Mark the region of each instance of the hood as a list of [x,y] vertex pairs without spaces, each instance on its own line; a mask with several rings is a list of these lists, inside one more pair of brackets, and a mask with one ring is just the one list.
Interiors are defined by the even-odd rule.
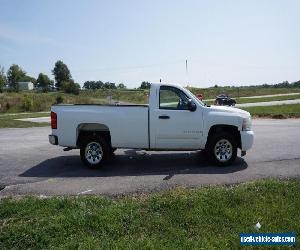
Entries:
[[245,117],[245,118],[251,116],[249,112],[246,111],[238,108],[226,106],[217,106],[213,105],[209,107],[210,111],[216,112],[220,112],[236,114],[240,116]]

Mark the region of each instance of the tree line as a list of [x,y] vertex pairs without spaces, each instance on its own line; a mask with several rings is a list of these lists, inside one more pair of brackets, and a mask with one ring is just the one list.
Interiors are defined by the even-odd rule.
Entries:
[[78,83],[75,83],[68,68],[66,64],[65,64],[59,59],[55,64],[55,65],[52,71],[55,81],[51,80],[46,74],[40,73],[37,79],[33,77],[28,75],[19,65],[15,64],[11,65],[5,74],[4,68],[0,66],[0,91],[3,91],[4,88],[7,87],[9,91],[19,92],[19,82],[32,82],[35,88],[40,90],[44,92],[50,91],[55,89],[63,91],[67,93],[79,94],[80,86]]
[[[70,71],[67,65],[60,60],[55,63],[52,73],[54,77],[55,81],[51,80],[46,74],[40,73],[37,79],[33,77],[28,75],[19,65],[15,64],[10,66],[7,72],[5,72],[3,67],[0,66],[0,91],[1,93],[5,87],[10,91],[19,92],[19,82],[31,82],[34,84],[34,88],[44,92],[47,92],[53,90],[63,91],[67,93],[79,94],[80,86],[79,84],[74,82]],[[126,89],[127,87],[122,83],[117,84],[112,82],[92,81],[86,81],[83,85],[83,89],[89,89],[93,90],[98,89]],[[150,83],[143,81],[138,89],[150,89]]]
[[289,83],[288,81],[284,81],[281,83],[273,84],[269,84],[255,85],[255,87],[256,87],[260,86],[258,87],[269,88],[300,88],[300,80],[295,82]]
[[[118,84],[116,84],[112,82],[105,82],[105,83],[101,81],[87,81],[83,84],[83,88],[86,89],[93,89],[91,90],[100,89],[124,89],[128,88],[122,83]],[[151,84],[148,82],[143,81],[138,89],[150,89]]]
[[87,81],[83,84],[83,88],[86,89],[93,89],[91,90],[100,89],[124,89],[128,88],[122,83],[118,84],[116,84],[112,82],[105,82],[105,83],[101,81]]

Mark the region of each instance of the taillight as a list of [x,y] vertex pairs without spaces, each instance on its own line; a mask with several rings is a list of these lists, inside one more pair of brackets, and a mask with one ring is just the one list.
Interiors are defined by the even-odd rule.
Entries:
[[51,128],[53,129],[57,129],[57,114],[56,113],[51,111]]

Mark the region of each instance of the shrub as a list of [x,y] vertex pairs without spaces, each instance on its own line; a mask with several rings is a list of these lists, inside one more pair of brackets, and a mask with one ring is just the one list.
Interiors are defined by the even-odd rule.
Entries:
[[79,95],[80,85],[76,83],[75,83],[72,81],[64,81],[65,82],[62,82],[61,88],[65,93],[76,94],[74,95]]
[[39,112],[47,109],[48,108],[47,104],[47,100],[43,100],[39,95],[37,99],[36,97],[38,96],[36,96],[34,99],[32,111],[37,112]]
[[25,95],[23,99],[23,102],[22,107],[24,111],[31,111],[33,106],[33,101],[30,97]]
[[59,104],[64,102],[64,101],[62,96],[58,96],[57,95],[55,104]]

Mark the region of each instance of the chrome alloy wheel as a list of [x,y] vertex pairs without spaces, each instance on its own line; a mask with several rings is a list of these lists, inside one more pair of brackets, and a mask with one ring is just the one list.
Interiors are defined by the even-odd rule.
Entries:
[[100,163],[103,157],[103,151],[101,146],[100,143],[96,142],[91,142],[87,144],[85,150],[85,157],[87,161],[91,164],[96,164]]
[[214,153],[217,160],[221,162],[225,162],[229,160],[232,156],[233,148],[232,144],[226,139],[220,139],[216,144],[214,148]]

